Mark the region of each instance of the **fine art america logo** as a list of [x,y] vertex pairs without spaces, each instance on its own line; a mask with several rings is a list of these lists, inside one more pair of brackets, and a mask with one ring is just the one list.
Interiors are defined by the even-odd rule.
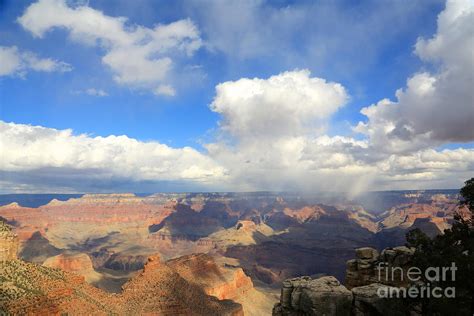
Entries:
[[[394,287],[388,286],[380,287],[377,291],[377,296],[384,298],[439,298],[443,297],[450,298],[455,298],[455,286],[442,288],[438,286],[431,286],[436,283],[443,282],[455,281],[457,268],[454,262],[448,267],[429,267],[423,271],[417,267],[409,267],[406,271],[401,267],[396,267],[388,266],[385,262],[380,262],[377,268],[378,272],[378,282],[384,284],[395,284],[400,281],[412,284],[408,287]],[[427,282],[422,282],[423,278]]]

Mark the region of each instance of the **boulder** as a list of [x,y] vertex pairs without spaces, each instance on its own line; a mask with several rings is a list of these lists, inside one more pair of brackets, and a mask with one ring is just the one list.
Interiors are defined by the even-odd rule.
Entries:
[[360,248],[356,249],[356,255],[357,259],[362,259],[377,260],[379,255],[377,250],[373,248],[369,247],[362,247],[364,248]]
[[285,280],[283,285],[280,303],[276,304],[273,310],[273,315],[282,316],[311,315],[351,315],[352,293],[335,278],[331,276],[327,276],[316,279],[312,279],[309,277],[303,277]]
[[352,291],[354,299],[353,306],[353,315],[357,316],[370,315],[388,315],[401,316],[409,314],[408,305],[404,302],[403,298],[391,297],[384,297],[383,291],[389,291],[392,289],[398,292],[398,288],[393,288],[389,286],[378,283],[374,283],[369,285],[353,288]]
[[374,283],[381,283],[393,286],[398,286],[407,287],[409,284],[406,274],[410,265],[415,250],[404,246],[399,247],[389,248],[384,249],[380,254],[374,249],[369,247],[356,249],[356,253],[357,259],[349,260],[346,264],[346,273],[345,284],[348,289],[368,285]]
[[387,248],[383,250],[381,254],[381,260],[385,262],[393,262],[393,261],[396,256],[396,252],[394,249],[390,248]]
[[401,247],[397,247],[393,248],[396,253],[396,255],[393,261],[393,265],[398,266],[403,266],[409,263],[410,262],[415,251],[415,249],[406,247],[407,246],[399,246]]
[[290,279],[283,281],[281,293],[281,305],[285,308],[291,308],[292,306],[292,299],[293,293],[295,290],[307,285],[312,279],[308,276],[304,276],[302,277]]

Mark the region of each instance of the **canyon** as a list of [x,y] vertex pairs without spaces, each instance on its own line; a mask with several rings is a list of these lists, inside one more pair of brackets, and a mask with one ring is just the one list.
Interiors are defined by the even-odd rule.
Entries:
[[[87,194],[69,198],[61,196],[62,200],[52,198],[44,204],[22,206],[22,199],[0,206],[0,217],[11,229],[0,230],[1,260],[29,271],[58,271],[67,275],[85,291],[99,291],[105,300],[127,300],[109,306],[123,312],[135,305],[144,313],[159,307],[138,302],[137,293],[158,291],[161,298],[169,294],[169,306],[176,305],[176,310],[161,302],[160,310],[187,313],[185,302],[175,302],[177,289],[154,288],[154,282],[196,290],[208,306],[238,315],[269,315],[278,300],[282,281],[304,275],[316,278],[328,275],[336,277],[327,284],[345,281],[349,289],[360,285],[357,280],[370,280],[372,274],[359,268],[365,264],[351,260],[359,247],[372,247],[379,250],[404,245],[405,232],[417,227],[431,235],[438,234],[450,226],[454,213],[467,214],[464,208],[459,207],[457,193],[452,191],[442,192],[419,191],[415,192],[390,192],[389,199],[384,195],[351,199],[334,195],[308,196],[291,193],[165,193],[147,195],[125,194]],[[67,310],[65,302],[56,303],[62,312]],[[12,253],[18,253],[18,259],[12,258]],[[190,302],[194,298],[186,296]]]

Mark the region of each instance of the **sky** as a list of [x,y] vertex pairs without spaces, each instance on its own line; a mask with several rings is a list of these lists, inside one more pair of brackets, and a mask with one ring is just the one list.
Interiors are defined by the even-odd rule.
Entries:
[[474,174],[474,0],[441,0],[285,1],[243,0],[239,1],[71,0],[0,0],[0,193],[21,193],[211,191],[343,191],[353,195],[369,190],[458,188]]

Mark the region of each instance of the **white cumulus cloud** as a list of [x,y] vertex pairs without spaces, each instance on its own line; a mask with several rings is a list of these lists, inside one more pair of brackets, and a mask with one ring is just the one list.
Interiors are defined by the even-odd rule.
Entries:
[[371,145],[384,152],[406,152],[452,142],[467,142],[474,141],[474,100],[472,87],[474,86],[474,23],[474,3],[469,0],[448,0],[445,9],[438,17],[438,26],[437,33],[430,39],[420,38],[416,44],[415,52],[421,59],[434,65],[437,71],[433,72],[424,71],[415,74],[407,80],[407,87],[396,92],[396,101],[383,100],[360,111],[368,118],[367,122],[360,122],[355,129],[369,137],[371,141]]
[[329,116],[335,112],[347,102],[348,96],[343,86],[337,83],[327,82],[322,78],[311,77],[308,70],[299,70],[285,72],[266,79],[255,78],[251,79],[244,78],[219,84],[216,88],[216,95],[211,105],[212,110],[222,115],[221,129],[240,139],[275,138],[305,134],[324,127]]
[[[468,173],[474,171],[474,149],[457,149],[437,151],[429,146],[433,143],[428,139],[416,139],[427,143],[423,146],[415,146],[402,139],[390,140],[369,132],[367,138],[359,140],[350,137],[328,136],[325,132],[331,116],[347,102],[348,96],[342,85],[312,77],[307,69],[282,73],[266,79],[256,78],[225,82],[216,86],[216,95],[210,109],[222,115],[218,130],[218,141],[206,145],[210,156],[228,171],[227,181],[231,187],[243,190],[342,190],[354,194],[367,189],[394,189],[425,187],[455,187],[460,185]],[[395,107],[391,101],[383,100],[376,106],[364,109],[363,113],[371,119],[371,124],[375,124],[387,134],[393,131],[395,123],[386,117],[397,118],[390,113]],[[433,83],[429,76],[421,74],[410,79],[409,88],[411,94],[424,95],[431,93]],[[385,110],[391,115],[377,115]],[[391,153],[391,147],[397,148],[399,152]],[[370,123],[358,128],[371,128]],[[390,150],[381,150],[380,146],[385,146]]]
[[205,145],[211,157],[220,162],[229,172],[233,183],[245,190],[268,188],[272,189],[293,186],[298,183],[304,185],[308,175],[307,169],[311,162],[300,161],[309,139],[324,132],[330,116],[347,102],[348,97],[344,87],[337,83],[327,82],[322,78],[311,77],[309,70],[296,70],[282,73],[266,79],[256,78],[225,82],[216,86],[216,95],[210,108],[222,116],[219,126],[219,141]]
[[72,40],[92,46],[100,46],[105,52],[101,61],[114,72],[114,80],[120,84],[147,89],[154,90],[167,81],[175,60],[179,55],[190,56],[203,45],[198,30],[191,20],[187,19],[176,21],[169,24],[158,24],[151,28],[129,23],[125,17],[114,17],[106,15],[102,12],[85,5],[72,8],[63,0],[40,0],[28,7],[22,16],[18,18],[18,22],[35,36],[41,38],[49,31],[56,28],[66,29],[69,33]]
[[36,174],[39,178],[44,170],[53,170],[54,178],[61,179],[73,186],[78,173],[85,178],[101,180],[122,179],[126,181],[191,181],[201,183],[215,181],[224,176],[225,170],[204,154],[190,147],[175,148],[156,142],[142,142],[126,136],[120,136],[94,137],[83,134],[75,135],[71,129],[60,130],[38,126],[10,123],[0,121],[0,171],[4,173],[18,173],[27,172],[32,179]]

